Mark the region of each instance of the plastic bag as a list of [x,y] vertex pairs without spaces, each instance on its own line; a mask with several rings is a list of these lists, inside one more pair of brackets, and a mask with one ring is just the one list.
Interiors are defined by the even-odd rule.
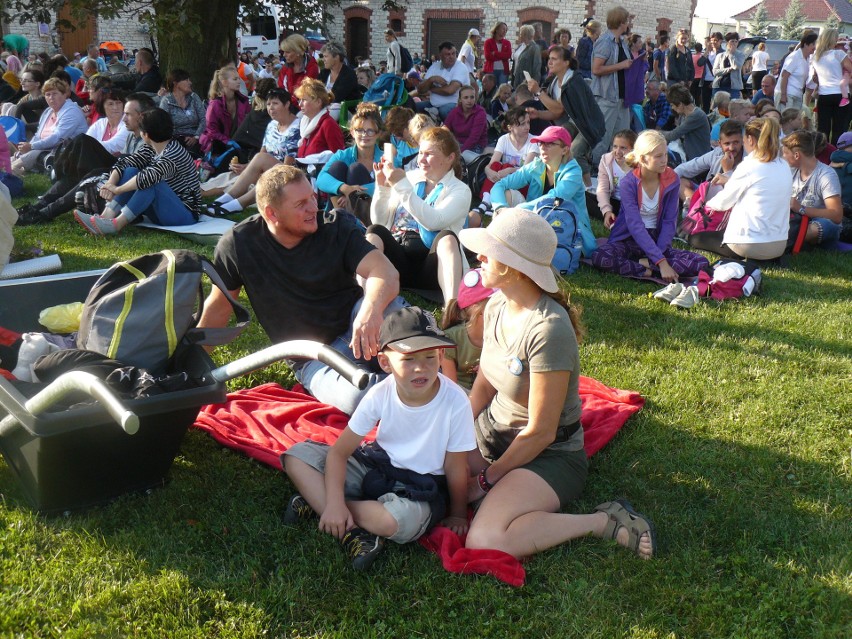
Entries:
[[83,307],[83,302],[72,303],[54,306],[42,310],[39,315],[39,323],[52,333],[65,334],[70,333],[79,329]]

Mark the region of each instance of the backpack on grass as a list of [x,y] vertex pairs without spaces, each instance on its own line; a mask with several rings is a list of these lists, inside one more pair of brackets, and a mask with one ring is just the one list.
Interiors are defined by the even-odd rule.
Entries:
[[[728,259],[720,259],[699,272],[697,284],[699,295],[718,300],[737,299],[759,294],[762,286],[762,274],[760,268],[753,262]],[[734,273],[731,269],[735,269]]]
[[[90,291],[84,304],[77,340],[77,348],[97,352],[110,358],[157,373],[162,372],[181,342],[211,345],[224,344],[236,338],[250,322],[249,312],[230,296],[221,278],[212,263],[206,258],[188,250],[165,250],[115,264],[101,276]],[[205,299],[201,281],[204,273],[224,295],[237,315],[237,325],[225,328],[196,328]]]
[[722,211],[717,211],[706,206],[707,200],[712,198],[708,192],[711,187],[711,183],[706,181],[701,183],[699,187],[692,196],[688,212],[679,225],[678,236],[685,238],[694,234],[712,231],[722,231],[726,228],[730,214],[730,210]]

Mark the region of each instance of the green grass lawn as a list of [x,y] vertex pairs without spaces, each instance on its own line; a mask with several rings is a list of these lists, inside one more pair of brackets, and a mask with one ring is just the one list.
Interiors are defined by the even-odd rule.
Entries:
[[[416,544],[388,549],[369,574],[354,574],[334,540],[308,524],[285,528],[277,518],[292,487],[283,474],[223,448],[201,432],[189,431],[167,486],[145,496],[127,496],[106,507],[66,517],[47,518],[31,512],[11,470],[0,460],[0,637],[435,637],[643,637],[839,638],[852,636],[852,426],[852,259],[849,254],[811,252],[794,258],[791,268],[766,271],[763,296],[739,302],[706,303],[684,312],[647,297],[654,287],[582,269],[568,281],[574,301],[582,304],[589,335],[581,348],[584,373],[617,388],[638,390],[648,399],[645,407],[593,461],[585,495],[571,510],[587,511],[599,502],[623,495],[655,520],[660,540],[659,557],[646,563],[606,542],[586,538],[540,554],[526,563],[527,585],[517,590],[489,578],[446,573],[436,558]],[[92,239],[67,215],[49,225],[15,230],[21,250],[40,243],[46,252],[59,252],[66,271],[106,267],[115,261],[168,247],[191,248],[211,256],[211,250],[150,230],[131,229],[114,238]],[[256,324],[233,345],[219,348],[213,358],[222,363],[262,348],[268,342]],[[232,382],[234,389],[268,381],[291,382],[285,367],[277,366]],[[32,194],[47,184],[39,178],[27,180]]]

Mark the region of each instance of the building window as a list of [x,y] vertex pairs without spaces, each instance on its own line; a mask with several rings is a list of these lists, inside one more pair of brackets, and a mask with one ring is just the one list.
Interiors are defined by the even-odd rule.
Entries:
[[388,11],[388,28],[393,30],[400,37],[405,35],[405,9],[394,9]]

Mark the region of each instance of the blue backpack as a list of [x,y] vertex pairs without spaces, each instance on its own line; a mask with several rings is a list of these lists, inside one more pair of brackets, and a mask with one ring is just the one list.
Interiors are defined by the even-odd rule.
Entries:
[[548,197],[539,201],[534,210],[540,216],[548,221],[556,234],[557,240],[557,248],[551,265],[562,275],[574,274],[579,266],[582,249],[582,241],[577,222],[577,211],[574,203],[558,198]]
[[392,73],[386,73],[380,75],[367,90],[363,97],[363,102],[371,102],[381,107],[391,106],[398,104],[402,101],[404,90],[403,80]]
[[0,125],[3,129],[9,142],[13,144],[17,144],[26,141],[26,123],[21,119],[10,116],[0,116]]

